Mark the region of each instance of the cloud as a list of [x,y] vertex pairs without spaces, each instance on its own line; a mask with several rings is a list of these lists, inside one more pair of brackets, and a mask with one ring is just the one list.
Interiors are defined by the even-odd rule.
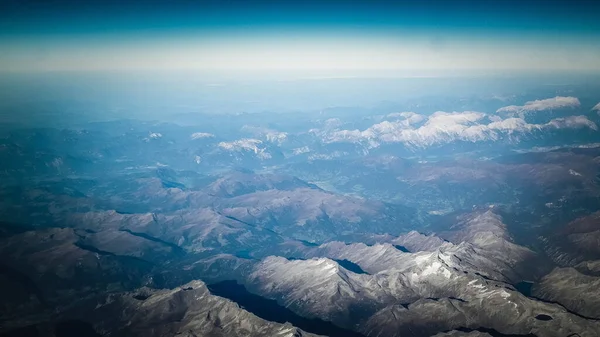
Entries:
[[548,110],[554,109],[573,108],[580,106],[580,102],[578,98],[574,97],[556,96],[557,97],[540,100],[531,101],[525,102],[525,105],[520,106],[516,105],[512,105],[500,108],[495,112],[502,113],[524,113]]
[[599,114],[600,112],[600,101],[599,103],[595,105],[592,109],[592,111],[598,111]]
[[210,138],[214,137],[214,134],[201,132],[196,132],[191,135],[190,138],[194,140],[199,139],[206,138]]
[[325,142],[358,142],[365,143],[371,148],[379,146],[383,143],[403,143],[410,147],[421,148],[456,141],[467,141],[471,142],[488,141],[495,141],[504,136],[515,136],[548,129],[571,129],[586,128],[597,130],[597,125],[584,116],[572,116],[565,118],[558,118],[544,124],[529,124],[522,118],[513,117],[502,119],[497,116],[488,116],[484,113],[471,111],[450,113],[441,111],[433,114],[427,118],[426,122],[419,126],[415,126],[408,122],[409,116],[405,120],[393,121],[385,121],[374,125],[363,131],[357,130],[338,130],[325,135]]

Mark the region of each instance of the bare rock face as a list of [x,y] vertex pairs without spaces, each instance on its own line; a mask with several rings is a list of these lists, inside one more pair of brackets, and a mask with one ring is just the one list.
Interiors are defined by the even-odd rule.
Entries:
[[555,234],[542,238],[544,243],[547,255],[559,266],[546,275],[536,284],[532,288],[532,295],[543,300],[560,303],[570,310],[583,316],[600,319],[600,296],[598,290],[600,286],[600,211],[592,214],[575,219],[558,230]]
[[582,336],[594,336],[599,333],[600,325],[598,321],[586,319],[567,312],[563,307],[534,300],[525,297],[519,293],[507,291],[490,292],[485,295],[480,293],[477,299],[468,297],[462,301],[454,299],[423,299],[406,306],[392,305],[373,315],[363,327],[363,331],[371,336],[383,335],[388,336],[415,336],[432,335],[439,331],[445,331],[462,328],[477,330],[481,328],[507,335],[542,336],[566,336],[574,334]]
[[371,201],[353,197],[339,195],[314,188],[302,187],[291,190],[268,190],[245,194],[219,201],[220,212],[228,217],[238,219],[246,223],[272,230],[277,233],[294,239],[320,242],[330,240],[336,236],[360,232],[368,227],[370,231],[381,232],[398,229],[403,223],[388,213],[395,213],[387,209],[391,206],[375,201]]
[[274,174],[258,174],[243,172],[234,172],[218,179],[209,185],[207,189],[211,195],[222,197],[233,197],[245,194],[253,193],[258,191],[277,190],[292,190],[296,188],[306,187],[310,187],[309,184],[297,178],[291,176]]
[[583,274],[594,276],[600,276],[600,260],[596,260],[594,261],[585,261],[578,264],[574,267]]
[[348,260],[357,264],[367,272],[373,273],[392,268],[402,270],[414,265],[416,260],[436,255],[444,258],[442,262],[455,269],[476,274],[498,281],[516,284],[531,274],[536,268],[527,269],[537,259],[537,254],[525,247],[515,244],[506,229],[501,217],[490,211],[473,213],[461,216],[451,232],[447,233],[455,243],[449,242],[435,235],[426,235],[413,231],[395,238],[387,237],[378,239],[379,243],[368,245],[360,242],[348,244],[337,241],[328,242],[317,247],[297,242],[287,242],[267,250],[274,254],[286,256],[306,258],[325,257],[338,260]]
[[[546,303],[524,296],[509,284],[519,279],[519,265],[536,255],[532,251],[513,242],[499,216],[491,212],[479,212],[461,217],[455,229],[457,244],[436,240],[440,245],[430,251],[408,253],[389,243],[369,245],[358,243],[329,242],[318,247],[289,242],[282,251],[307,260],[289,260],[278,257],[268,257],[255,266],[247,281],[251,291],[269,298],[278,299],[281,304],[306,317],[320,317],[370,336],[421,336],[460,328],[473,329],[488,329],[505,334],[549,336],[564,336],[574,333],[591,336],[600,332],[599,323],[569,312],[560,305]],[[352,266],[343,267],[343,261],[350,262],[361,270],[354,270]],[[352,316],[359,317],[358,322],[347,321]],[[434,241],[430,235],[426,242]]]
[[531,293],[535,296],[550,301],[561,303],[567,308],[584,316],[593,318],[600,319],[600,291],[600,277],[586,275],[573,268],[556,268],[549,274],[542,278],[540,282],[534,285]]
[[361,275],[353,273],[339,266],[336,262],[326,258],[290,261],[280,257],[268,257],[256,265],[252,273],[248,276],[247,285],[250,291],[265,297],[277,300],[280,305],[288,308],[302,316],[326,320],[346,328],[355,328],[352,318],[359,313],[375,311],[379,303],[393,299],[384,286],[373,282],[369,275]]
[[[104,251],[95,247],[88,246],[76,230],[68,228],[51,228],[42,230],[30,231],[15,235],[0,241],[0,259],[3,265],[11,271],[7,275],[19,275],[30,284],[29,288],[35,293],[38,298],[43,297],[46,302],[63,301],[67,299],[74,299],[98,291],[126,289],[130,287],[140,286],[144,276],[152,269],[152,264],[141,258],[144,251],[156,249],[160,253],[159,248],[149,243],[142,244],[136,237],[123,233],[104,232],[100,234],[94,234],[88,239],[96,241],[108,250]],[[138,248],[134,251],[120,250],[125,255],[118,255],[109,251],[132,244]]]
[[473,331],[467,332],[466,332],[455,330],[451,331],[439,333],[431,337],[489,337],[493,336],[486,332]]
[[[193,281],[174,289],[157,290],[146,288],[141,288],[132,292],[112,294],[100,299],[81,304],[73,313],[68,313],[73,317],[91,323],[97,332],[114,336],[224,336],[241,336],[258,337],[277,336],[284,337],[317,336],[297,329],[289,323],[283,324],[266,321],[246,311],[231,301],[211,294],[203,282],[199,281]],[[83,312],[87,312],[78,318],[77,311]]]
[[219,252],[233,252],[241,247],[245,249],[255,249],[266,243],[276,242],[281,239],[273,232],[253,227],[238,220],[229,218],[212,209],[199,207],[192,210],[170,212],[160,214],[152,213],[130,214],[121,214],[114,211],[92,212],[81,214],[75,214],[69,217],[69,224],[92,231],[100,231],[110,229],[117,231],[126,232],[135,236],[146,238],[162,244],[162,249],[168,249],[177,254],[188,253]]
[[600,260],[600,211],[590,215],[579,218],[569,223],[556,233],[547,237],[542,238],[545,243],[545,248],[546,252],[557,265],[564,267],[573,267],[578,264],[587,261]]
[[[306,249],[305,254],[325,255],[330,258],[347,260],[359,266],[365,273],[357,273],[349,270],[332,260],[322,257],[305,260],[289,260],[279,257],[268,257],[256,265],[246,281],[250,291],[275,300],[302,316],[323,318],[343,327],[354,329],[368,336],[422,336],[460,328],[476,329],[486,328],[505,334],[527,335],[531,332],[539,336],[565,336],[573,333],[590,336],[600,333],[600,322],[589,320],[569,312],[560,305],[545,303],[525,296],[506,283],[489,279],[472,270],[476,267],[450,252],[454,246],[441,248],[434,252],[404,253],[387,244],[370,246],[360,244],[334,243]],[[357,317],[353,322],[347,317]],[[481,260],[478,256],[470,261]]]
[[433,235],[427,235],[420,233],[416,231],[410,231],[409,233],[401,235],[389,241],[390,243],[404,247],[411,252],[426,251],[433,251],[442,246],[448,243],[447,241],[437,236]]
[[[451,227],[451,231],[445,234],[449,240],[464,247],[463,251],[465,256],[471,255],[467,250],[475,250],[487,261],[473,262],[478,268],[483,268],[482,273],[488,272],[489,277],[507,282],[517,283],[531,275],[531,270],[527,266],[528,262],[536,260],[536,253],[525,247],[515,244],[500,216],[488,210],[483,212],[479,211],[458,217],[459,222]],[[465,243],[471,244],[469,249]]]

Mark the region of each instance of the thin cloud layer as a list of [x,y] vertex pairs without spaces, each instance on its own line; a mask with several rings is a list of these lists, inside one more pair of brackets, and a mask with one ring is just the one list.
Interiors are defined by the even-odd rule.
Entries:
[[516,105],[512,105],[500,108],[495,112],[502,113],[524,113],[542,111],[556,109],[573,108],[581,106],[579,99],[575,97],[555,96],[557,97],[540,100],[530,101],[521,106]]
[[513,138],[536,131],[540,131],[552,129],[571,129],[588,128],[592,130],[598,130],[597,125],[584,116],[572,116],[565,118],[557,118],[543,124],[532,124],[527,122],[522,118],[514,117],[502,119],[497,116],[489,116],[483,113],[470,111],[449,113],[440,111],[433,114],[420,126],[415,126],[408,121],[413,115],[404,120],[392,121],[385,121],[374,125],[363,131],[357,130],[338,130],[325,135],[325,142],[359,142],[367,144],[371,148],[379,146],[384,143],[404,143],[407,147],[422,148],[455,141],[467,141],[471,142],[488,141],[495,141],[507,136]]
[[596,111],[600,113],[600,101],[599,103],[595,105],[592,109],[594,111]]

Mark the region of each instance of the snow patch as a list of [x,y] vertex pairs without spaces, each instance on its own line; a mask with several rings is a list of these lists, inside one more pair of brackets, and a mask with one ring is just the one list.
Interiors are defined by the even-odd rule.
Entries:
[[270,153],[266,152],[266,148],[260,148],[259,145],[263,144],[262,140],[245,138],[245,139],[236,140],[231,142],[221,142],[217,145],[221,148],[228,151],[247,152],[251,152],[255,153],[258,158],[263,159],[269,159],[272,157]]
[[569,174],[573,175],[574,176],[582,176],[581,174],[574,170],[573,169],[569,169]]
[[298,155],[310,152],[310,148],[308,146],[304,146],[302,147],[301,147],[293,149],[293,153],[294,155]]
[[193,140],[206,138],[210,138],[214,137],[214,134],[202,132],[197,132],[195,133],[194,133],[189,137]]

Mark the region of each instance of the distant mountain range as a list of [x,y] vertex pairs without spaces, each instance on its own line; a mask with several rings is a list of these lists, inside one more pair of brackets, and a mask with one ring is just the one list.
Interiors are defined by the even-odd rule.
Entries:
[[[317,336],[600,336],[598,288],[600,284],[600,140],[597,115],[583,113],[577,99],[560,97],[509,105],[495,113],[472,112],[394,113],[376,116],[361,112],[347,117],[306,115],[294,123],[278,118],[262,121],[243,115],[228,125],[231,116],[223,116],[221,130],[218,117],[191,125],[125,120],[84,124],[76,128],[14,128],[0,139],[0,318],[0,336]],[[543,122],[538,112],[549,110]]]

